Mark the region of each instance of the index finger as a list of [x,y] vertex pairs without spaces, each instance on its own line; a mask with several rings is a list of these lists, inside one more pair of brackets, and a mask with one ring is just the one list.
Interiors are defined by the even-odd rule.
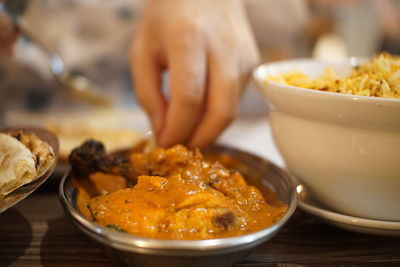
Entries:
[[166,102],[163,94],[161,90],[161,68],[156,53],[151,48],[145,38],[139,38],[134,40],[131,50],[131,62],[134,81],[135,94],[138,101],[145,110],[150,118],[153,130],[157,137],[162,130],[166,106]]
[[167,110],[165,125],[161,136],[159,140],[159,145],[167,147],[177,143],[187,143],[201,116],[203,102],[205,91],[206,69],[206,53],[203,49],[201,42],[196,42],[191,39],[189,43],[183,38],[173,43],[168,49],[168,60],[170,79],[170,101]]

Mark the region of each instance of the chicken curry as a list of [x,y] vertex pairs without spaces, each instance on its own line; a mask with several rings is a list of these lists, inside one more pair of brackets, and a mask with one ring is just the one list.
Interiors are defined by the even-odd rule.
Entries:
[[247,184],[242,175],[236,171],[225,167],[217,161],[208,160],[197,150],[192,151],[181,145],[177,145],[168,149],[156,148],[148,153],[128,153],[128,155],[120,156],[106,154],[103,145],[95,141],[87,141],[81,146],[73,150],[69,158],[72,168],[75,183],[79,191],[77,203],[82,214],[95,222],[112,229],[140,236],[154,238],[184,240],[209,239],[243,235],[263,229],[271,225],[282,217],[288,207],[278,201],[268,201],[271,196],[266,199],[256,187]]

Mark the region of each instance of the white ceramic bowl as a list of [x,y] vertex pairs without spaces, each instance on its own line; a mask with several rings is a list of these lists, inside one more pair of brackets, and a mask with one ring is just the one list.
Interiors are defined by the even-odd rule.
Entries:
[[273,82],[265,83],[266,76],[292,71],[300,71],[315,77],[323,72],[327,66],[334,68],[342,76],[350,71],[352,61],[336,64],[307,59],[300,59],[261,65],[254,71],[253,77],[264,95],[270,107],[273,136],[289,170],[301,180],[315,199],[335,211],[354,216],[373,219],[400,221],[400,99],[377,98],[325,92],[295,87]]

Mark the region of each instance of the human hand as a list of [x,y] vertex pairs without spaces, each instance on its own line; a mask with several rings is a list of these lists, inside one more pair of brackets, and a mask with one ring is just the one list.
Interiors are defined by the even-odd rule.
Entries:
[[[167,147],[176,143],[185,143],[193,147],[200,147],[212,143],[233,119],[242,89],[253,67],[257,64],[259,57],[254,38],[247,20],[242,0],[150,0],[145,10],[140,24],[134,39],[131,52],[131,62],[137,99],[149,115],[159,145]],[[169,70],[169,100],[164,96],[161,90],[161,75],[164,70]]]

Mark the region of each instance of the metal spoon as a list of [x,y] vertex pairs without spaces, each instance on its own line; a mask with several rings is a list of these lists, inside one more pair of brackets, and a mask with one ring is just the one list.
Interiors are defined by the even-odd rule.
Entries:
[[[15,24],[20,30],[22,35],[30,41],[34,45],[40,49],[47,58],[47,63],[55,79],[75,97],[90,104],[102,106],[110,106],[111,102],[109,98],[97,92],[90,83],[89,79],[81,75],[73,74],[66,68],[64,63],[58,54],[53,51],[36,35],[30,29],[28,25],[19,14],[19,8],[25,4],[20,1],[20,5],[6,5],[10,2],[8,1],[4,4],[0,4],[0,11],[4,11],[12,17]],[[16,4],[17,2],[12,3]]]
[[57,137],[51,132],[41,128],[30,127],[24,128],[14,128],[10,128],[0,129],[0,132],[5,132],[17,130],[22,130],[27,132],[31,132],[35,134],[42,140],[48,143],[52,148],[55,155],[55,160],[53,164],[43,175],[31,182],[20,187],[4,197],[5,198],[0,199],[0,213],[4,212],[4,211],[13,206],[28,196],[32,193],[42,184],[46,181],[53,172],[56,166],[59,155],[59,142]]

